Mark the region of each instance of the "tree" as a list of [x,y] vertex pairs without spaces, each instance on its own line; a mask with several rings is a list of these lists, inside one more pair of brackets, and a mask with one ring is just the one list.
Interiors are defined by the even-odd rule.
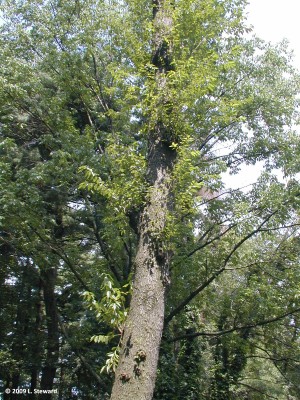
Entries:
[[[45,332],[36,365],[32,368],[31,385],[36,388],[38,373],[42,371],[41,388],[52,388],[59,370],[61,399],[75,380],[71,372],[75,356],[80,366],[76,371],[82,377],[82,367],[87,373],[86,385],[103,397],[111,387],[99,373],[93,350],[88,353],[92,363],[80,352],[75,339],[85,344],[94,326],[78,297],[78,291],[102,305],[98,293],[104,276],[109,276],[115,289],[101,294],[118,306],[110,296],[132,280],[132,291],[123,302],[129,309],[125,325],[111,324],[100,314],[100,341],[111,337],[115,348],[114,359],[119,357],[111,399],[152,399],[162,336],[164,361],[174,350],[174,358],[188,364],[188,354],[193,356],[186,387],[179,387],[180,395],[192,398],[205,394],[206,398],[229,398],[233,385],[238,385],[252,353],[252,331],[294,316],[299,310],[295,286],[297,275],[285,273],[277,280],[262,279],[261,294],[272,288],[256,314],[245,306],[246,299],[255,300],[257,279],[262,277],[260,266],[271,265],[261,249],[288,242],[287,233],[297,240],[299,186],[294,179],[284,186],[271,171],[280,167],[289,178],[298,172],[298,140],[292,126],[297,119],[297,98],[300,78],[292,68],[286,42],[273,47],[255,38],[245,38],[244,0],[145,1],[94,0],[63,3],[59,1],[8,1],[3,2],[3,15],[1,56],[6,61],[1,84],[1,177],[2,191],[1,250],[5,265],[3,282],[20,298],[19,283],[29,284],[21,273],[23,259],[27,260],[35,280],[33,292],[27,294],[27,303],[43,298],[46,317],[39,320],[40,311],[30,311],[31,325],[20,320],[21,331],[15,330],[16,343],[22,343],[26,326],[33,333],[43,327]],[[264,160],[264,172],[250,191],[223,191],[222,175],[227,169],[235,174],[243,163],[253,164]],[[214,372],[208,385],[198,375],[204,371],[202,359],[208,360]],[[276,299],[282,280],[290,290],[279,305]],[[177,367],[170,376],[159,369],[159,381],[176,379],[181,370]],[[15,347],[10,343],[9,324],[4,340],[13,354]],[[202,353],[197,347],[201,336],[214,339],[204,339]],[[169,343],[183,341],[182,349],[172,348]],[[99,352],[101,361],[108,346],[105,342]],[[84,330],[82,336],[74,331],[72,323]],[[26,383],[28,371],[20,366]],[[261,342],[271,349],[267,336]],[[8,385],[13,383],[9,373],[5,378]],[[57,355],[60,348],[68,362]],[[170,361],[159,363],[170,369]],[[290,262],[283,256],[283,265]]]

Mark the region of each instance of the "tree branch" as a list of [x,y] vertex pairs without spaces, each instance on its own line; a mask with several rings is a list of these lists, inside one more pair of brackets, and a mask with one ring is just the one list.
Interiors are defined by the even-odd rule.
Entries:
[[[214,237],[206,242],[197,247],[187,254],[187,257],[190,257],[198,251],[207,246],[215,241],[219,239],[223,236],[230,230],[236,226],[237,225],[236,223],[231,225],[227,228],[227,229],[223,231],[218,235]],[[205,232],[208,233],[209,231]],[[201,241],[201,238],[200,239]]]
[[111,271],[118,282],[121,284],[123,280],[122,279],[121,275],[116,267],[113,262],[112,258],[109,253],[107,249],[107,245],[106,244],[101,237],[97,223],[96,219],[95,212],[92,211],[91,205],[87,198],[85,198],[86,202],[86,205],[89,211],[92,216],[92,227],[96,240],[100,247],[101,251],[103,254],[108,263],[108,266]]
[[286,317],[300,312],[300,308],[299,308],[292,310],[281,315],[270,319],[260,321],[246,325],[235,327],[230,328],[222,331],[210,332],[193,332],[195,333],[181,335],[169,341],[171,343],[181,340],[188,339],[192,339],[201,336],[206,336],[215,337],[225,335],[236,331],[240,331],[246,329],[250,329],[270,324],[278,321],[285,318]]
[[97,383],[102,384],[103,384],[103,382],[100,377],[96,372],[94,369],[82,354],[77,349],[73,347],[66,329],[63,322],[62,323],[62,318],[60,314],[58,312],[59,322],[60,327],[63,335],[73,351],[77,355],[88,372],[96,379]]
[[222,267],[214,273],[204,282],[197,288],[178,305],[165,319],[165,327],[172,319],[176,315],[191,301],[201,292],[225,270],[227,265],[235,251],[242,246],[243,243],[260,231],[263,226],[270,220],[272,216],[278,212],[276,209],[275,211],[268,215],[258,227],[247,235],[242,239],[234,246],[232,250],[225,259]]
[[80,283],[84,289],[91,292],[91,290],[88,285],[84,282],[80,275],[76,270],[66,254],[63,254],[60,252],[55,247],[48,243],[48,240],[47,240],[39,233],[37,229],[36,229],[31,225],[29,225],[31,230],[35,233],[42,242],[43,243],[54,253],[62,259],[70,269]]
[[57,255],[64,261],[71,271],[75,276],[80,283],[83,288],[87,291],[92,292],[92,291],[89,287],[83,280],[80,275],[76,270],[66,254],[63,254],[59,252],[56,248],[50,245],[49,246],[53,252]]
[[259,393],[263,395],[269,397],[267,398],[278,400],[278,398],[270,395],[265,392],[261,390],[244,383],[240,382],[239,383],[239,384],[249,389]]

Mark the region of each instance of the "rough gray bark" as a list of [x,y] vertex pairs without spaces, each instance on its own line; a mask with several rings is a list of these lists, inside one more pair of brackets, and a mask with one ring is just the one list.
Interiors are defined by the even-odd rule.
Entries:
[[168,252],[162,248],[156,232],[161,232],[165,224],[170,194],[169,180],[170,172],[172,168],[173,154],[166,154],[166,146],[160,143],[156,147],[151,169],[155,170],[156,178],[148,205],[144,210],[141,217],[139,241],[135,264],[135,273],[132,297],[128,318],[122,341],[123,343],[111,399],[118,400],[133,398],[137,400],[151,399],[153,394],[161,338],[164,320],[165,296],[165,290],[168,279]]
[[[110,400],[151,400],[153,395],[160,345],[164,322],[165,296],[165,290],[168,283],[169,262],[170,254],[164,246],[162,238],[168,212],[172,207],[171,176],[176,157],[176,152],[170,148],[170,128],[165,126],[164,121],[157,120],[155,126],[149,134],[148,167],[148,181],[150,185],[149,200],[142,212],[138,228],[139,234],[138,246],[135,261],[135,271],[132,296],[129,313],[123,335],[120,359]],[[167,80],[166,75],[172,65],[169,35],[172,21],[170,17],[170,2],[166,0],[153,0],[153,13],[155,32],[153,41],[154,47],[152,62],[157,68],[156,78],[157,88],[162,94],[160,106],[164,107],[168,99],[164,97]]]

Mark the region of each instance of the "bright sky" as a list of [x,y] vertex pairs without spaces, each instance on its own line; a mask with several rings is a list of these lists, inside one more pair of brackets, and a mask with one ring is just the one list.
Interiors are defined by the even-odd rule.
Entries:
[[[290,44],[290,48],[294,51],[295,61],[295,65],[300,71],[300,0],[248,0],[248,23],[253,26],[253,32],[262,39],[275,43],[279,42],[283,39],[287,39]],[[224,174],[226,185],[235,188],[240,187],[254,182],[260,174],[260,165],[250,167],[244,167],[238,175],[232,176]]]
[[294,51],[297,64],[300,70],[300,24],[299,20],[300,12],[300,0],[248,0],[249,4],[247,9],[248,11],[248,20],[250,24],[254,26],[254,30],[258,36],[267,41],[276,42],[280,41],[284,38],[288,39],[291,47]]

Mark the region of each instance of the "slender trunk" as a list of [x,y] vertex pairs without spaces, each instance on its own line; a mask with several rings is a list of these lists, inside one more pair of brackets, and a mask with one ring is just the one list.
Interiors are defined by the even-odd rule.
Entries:
[[31,400],[35,400],[36,397],[34,392],[37,387],[38,377],[38,372],[39,372],[37,368],[35,367],[34,366],[31,370],[30,390],[30,394],[29,397]]
[[63,400],[63,394],[65,391],[65,386],[64,377],[65,373],[64,368],[63,362],[60,367],[59,387],[58,390],[58,400]]
[[[42,370],[41,385],[41,389],[45,389],[52,390],[57,367],[59,355],[59,330],[57,308],[56,303],[55,292],[56,268],[49,268],[46,270],[42,271],[41,275],[42,279],[47,323],[47,350],[45,363]],[[51,400],[51,394],[43,394],[43,400]]]
[[36,316],[34,330],[34,336],[31,345],[31,356],[32,362],[31,373],[30,390],[31,394],[30,395],[30,399],[33,400],[37,397],[33,391],[37,388],[38,382],[38,378],[39,372],[41,368],[41,356],[43,344],[43,339],[41,336],[40,332],[42,320],[43,305],[42,302],[42,282],[39,277],[39,284],[37,296],[36,301]]
[[[28,261],[21,264],[23,270],[20,283],[20,287],[18,295],[18,302],[16,320],[16,327],[14,341],[12,347],[12,355],[13,359],[17,360],[18,366],[15,372],[13,373],[11,381],[11,389],[17,389],[20,385],[20,380],[22,369],[22,361],[24,360],[26,353],[25,342],[26,344],[26,336],[28,332],[29,312],[29,306],[30,302],[31,290],[29,286],[29,280]],[[16,400],[20,396],[12,391],[10,395],[10,400]]]
[[[176,157],[176,152],[170,148],[170,137],[172,133],[170,129],[162,118],[158,118],[154,127],[149,134],[148,169],[148,180],[150,184],[149,199],[140,217],[138,230],[139,234],[137,252],[135,260],[135,271],[132,296],[129,312],[123,335],[119,362],[111,396],[111,400],[151,400],[153,395],[160,345],[164,322],[165,298],[165,290],[168,282],[169,264],[170,255],[163,242],[163,235],[168,212],[172,209],[171,177]],[[170,69],[171,64],[170,49],[170,29],[172,21],[170,15],[170,2],[166,0],[153,0],[153,9],[155,33],[154,38],[154,50],[152,62],[157,68],[156,78],[157,90],[161,95],[159,107],[170,109],[170,103],[166,96],[167,80],[167,73]]]

